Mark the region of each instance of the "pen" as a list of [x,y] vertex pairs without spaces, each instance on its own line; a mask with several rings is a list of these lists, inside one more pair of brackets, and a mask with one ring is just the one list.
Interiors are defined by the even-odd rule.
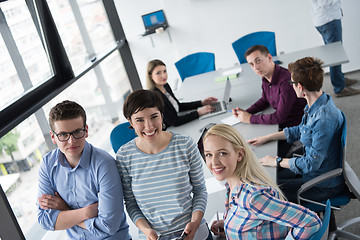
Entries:
[[[217,210],[216,213],[217,223],[219,223],[219,215]],[[216,229],[219,231],[217,232],[220,232],[220,228]]]
[[[233,111],[231,110],[229,110],[227,111],[232,113]],[[235,109],[234,111],[237,112],[238,110]]]

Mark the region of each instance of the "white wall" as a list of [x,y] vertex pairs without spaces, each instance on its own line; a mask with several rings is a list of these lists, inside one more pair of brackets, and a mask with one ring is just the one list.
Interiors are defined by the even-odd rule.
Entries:
[[[251,32],[265,30],[274,31],[276,35],[277,51],[291,52],[324,44],[321,37],[313,25],[311,20],[309,0],[253,0],[249,1],[237,0],[137,0],[131,1],[117,0],[117,8],[126,35],[142,82],[145,88],[145,75],[147,62],[155,58],[161,59],[166,63],[169,74],[169,82],[174,87],[176,80],[180,78],[173,63],[192,52],[204,51],[215,52],[216,68],[224,68],[232,66],[238,61],[232,48],[231,43],[240,37]],[[360,13],[360,0],[343,0],[342,4],[344,15],[343,22],[343,41],[350,63],[342,65],[344,72],[360,69]],[[143,37],[139,35],[144,32],[141,15],[164,8],[170,27],[169,32],[172,40],[171,42],[167,32],[151,36],[156,47],[152,47],[150,36]]]

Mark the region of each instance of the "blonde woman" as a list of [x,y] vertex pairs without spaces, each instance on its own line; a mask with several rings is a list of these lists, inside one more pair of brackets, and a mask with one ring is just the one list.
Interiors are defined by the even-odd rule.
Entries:
[[204,153],[207,166],[218,181],[226,180],[227,193],[225,203],[226,210],[224,216],[224,220],[214,222],[211,228],[215,235],[226,235],[226,239],[307,239],[319,230],[321,225],[321,221],[315,213],[299,205],[286,201],[281,191],[272,180],[247,144],[237,131],[233,126],[222,124],[211,127],[204,137]]

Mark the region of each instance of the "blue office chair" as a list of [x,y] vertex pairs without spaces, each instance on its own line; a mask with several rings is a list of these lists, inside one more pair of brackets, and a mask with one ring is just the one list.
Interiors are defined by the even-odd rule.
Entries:
[[322,223],[321,228],[308,240],[327,240],[328,238],[329,225],[331,213],[331,205],[330,200],[327,200],[326,205],[325,211],[324,215],[322,219]]
[[118,125],[113,129],[110,135],[110,139],[111,145],[115,153],[117,153],[118,149],[124,144],[133,139],[137,136],[134,129],[130,129],[130,124],[129,122],[125,122]]
[[[340,194],[333,198],[329,199],[331,203],[331,209],[341,210],[341,206],[347,205],[351,199],[357,198],[360,202],[360,181],[356,174],[347,162],[346,159],[346,138],[347,132],[346,119],[344,113],[342,113],[345,120],[342,129],[341,143],[342,145],[342,167],[323,174],[303,184],[298,191],[298,203],[316,212],[323,212],[325,209],[325,201],[319,202],[314,201],[301,197],[301,193],[302,193],[309,189],[326,180],[342,175],[344,176],[345,181],[347,188]],[[360,236],[345,231],[344,228],[345,228],[356,223],[360,223],[360,217],[348,220],[338,225],[335,231],[330,232],[329,239],[334,239],[337,237],[344,237],[347,239],[355,239],[360,240]],[[335,215],[332,213],[330,221],[330,225],[335,225]]]
[[185,78],[203,73],[209,72],[215,70],[215,57],[214,53],[204,52],[197,52],[199,53],[194,53],[187,56],[186,56],[175,63],[175,65],[177,69],[182,80],[183,82]]
[[264,31],[260,31],[258,32],[254,32],[246,35],[240,38],[231,44],[235,52],[240,63],[240,64],[245,63],[247,62],[244,56],[244,55],[248,48],[249,48],[255,45],[263,45],[268,48],[269,51],[272,56],[276,56],[276,47],[275,34],[274,32]]

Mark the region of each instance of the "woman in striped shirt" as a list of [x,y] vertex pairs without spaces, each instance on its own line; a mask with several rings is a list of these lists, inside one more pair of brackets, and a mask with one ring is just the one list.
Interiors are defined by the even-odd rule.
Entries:
[[226,180],[227,196],[225,203],[226,211],[224,215],[224,220],[214,222],[211,228],[215,235],[226,235],[226,239],[307,239],[319,230],[321,225],[321,221],[315,213],[299,205],[285,201],[282,193],[275,183],[270,178],[263,167],[259,162],[252,151],[236,129],[231,126],[223,124],[212,126],[204,137],[204,153],[207,165],[218,181]]
[[203,217],[207,202],[207,195],[202,168],[201,156],[194,141],[189,137],[170,132],[163,131],[163,118],[164,104],[159,93],[148,90],[136,90],[126,98],[123,109],[124,115],[134,129],[138,137],[122,146],[117,153],[116,159],[122,180],[126,209],[131,219],[148,239],[155,240],[160,236],[168,235],[172,233],[185,231],[187,240],[192,239],[201,240],[212,239],[210,232]]

